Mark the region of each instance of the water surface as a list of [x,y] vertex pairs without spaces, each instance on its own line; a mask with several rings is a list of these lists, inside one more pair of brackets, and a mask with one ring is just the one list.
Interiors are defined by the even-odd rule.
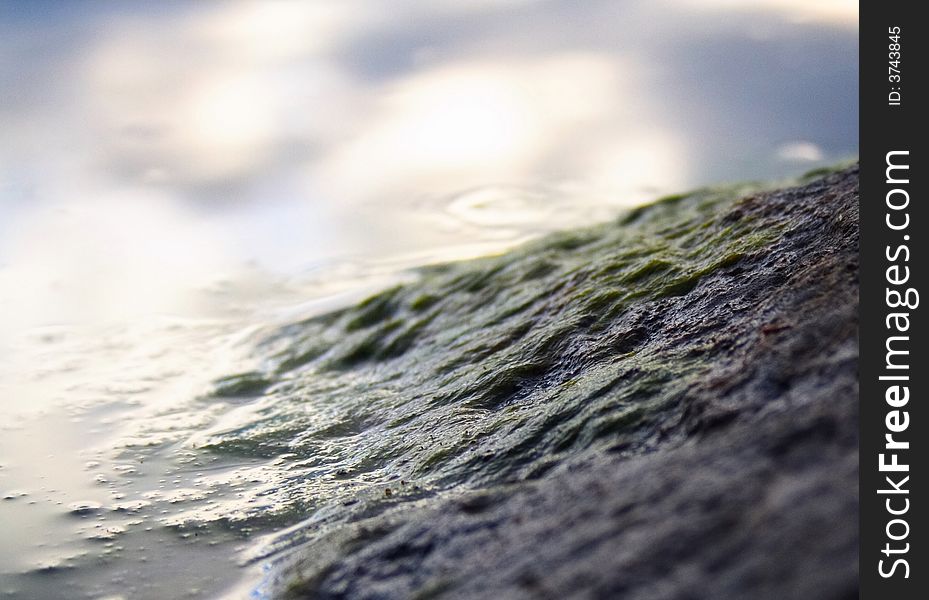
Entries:
[[[687,0],[610,2],[487,0],[479,2],[160,2],[149,6],[36,0],[0,4],[0,402],[0,523],[7,535],[0,549],[0,591],[12,597],[124,597],[133,598],[241,596],[258,584],[266,558],[281,550],[279,530],[326,518],[320,499],[348,497],[373,485],[363,471],[346,476],[338,470],[361,459],[339,395],[365,381],[301,378],[303,403],[278,403],[257,378],[214,380],[265,368],[281,348],[259,343],[287,323],[336,308],[410,277],[409,267],[495,253],[549,231],[605,220],[643,200],[718,181],[783,178],[857,154],[857,2]],[[262,444],[261,425],[289,420],[295,453]],[[340,426],[316,452],[327,460],[308,464],[300,433]],[[390,385],[378,385],[386,411],[392,405]]]

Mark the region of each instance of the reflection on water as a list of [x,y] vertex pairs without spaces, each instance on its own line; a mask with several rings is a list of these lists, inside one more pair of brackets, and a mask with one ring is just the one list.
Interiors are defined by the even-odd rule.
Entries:
[[0,519],[10,542],[0,546],[0,592],[45,597],[65,583],[86,596],[164,597],[167,572],[175,594],[214,595],[235,582],[236,561],[262,553],[248,539],[298,518],[278,511],[311,509],[281,496],[282,458],[207,459],[195,450],[273,408],[247,394],[205,396],[213,378],[262,367],[248,352],[260,332],[275,324],[332,308],[403,277],[410,266],[492,253],[544,232],[610,218],[619,208],[662,194],[721,180],[783,177],[857,154],[857,3],[841,0],[820,2],[699,0],[569,2],[565,0],[266,2],[162,2],[147,6],[38,0],[0,5],[0,389],[5,417],[0,429]]
[[446,198],[482,186],[516,186],[541,190],[533,204],[569,194],[575,210],[631,203],[694,185],[732,179],[777,177],[853,155],[857,146],[857,4],[849,1],[736,3],[723,0],[588,2],[487,0],[479,3],[356,0],[345,2],[161,2],[149,8],[54,2],[5,3],[0,12],[0,276],[3,292],[0,333],[31,324],[126,318],[153,312],[213,315],[214,303],[191,292],[220,278],[240,279],[245,264],[274,279],[300,273],[308,264],[335,257],[396,255],[483,241],[486,236],[442,211]]

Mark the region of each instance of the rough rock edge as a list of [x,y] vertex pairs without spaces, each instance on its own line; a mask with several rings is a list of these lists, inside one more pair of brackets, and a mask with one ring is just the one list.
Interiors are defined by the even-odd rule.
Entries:
[[716,331],[695,328],[717,354],[712,375],[695,382],[665,431],[678,441],[638,457],[600,451],[576,458],[540,479],[433,502],[400,506],[374,518],[341,527],[289,560],[277,582],[279,596],[324,598],[792,598],[851,598],[857,596],[858,549],[857,298],[858,170],[855,166],[806,185],[747,198],[732,211],[731,218],[758,217],[760,228],[776,222],[786,225],[772,252],[740,262],[737,282],[730,273],[711,273],[670,307],[660,325],[666,334],[694,329],[687,320],[704,313],[718,321],[723,297],[753,298],[751,305],[729,306],[731,316]]

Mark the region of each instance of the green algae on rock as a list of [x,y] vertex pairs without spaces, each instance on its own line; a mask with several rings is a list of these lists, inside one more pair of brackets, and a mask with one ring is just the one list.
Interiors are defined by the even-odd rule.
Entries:
[[[630,212],[614,223],[552,235],[500,256],[422,269],[418,281],[389,289],[351,308],[284,327],[260,344],[264,370],[219,383],[217,395],[267,391],[248,421],[209,436],[202,448],[227,455],[273,457],[284,474],[270,490],[262,518],[301,523],[259,550],[255,556],[278,556],[278,571],[270,586],[276,594],[328,598],[495,597],[587,597],[672,598],[697,588],[701,597],[838,597],[855,588],[856,565],[857,166],[779,192],[746,185],[668,197]],[[804,556],[790,556],[792,544],[803,548]]]

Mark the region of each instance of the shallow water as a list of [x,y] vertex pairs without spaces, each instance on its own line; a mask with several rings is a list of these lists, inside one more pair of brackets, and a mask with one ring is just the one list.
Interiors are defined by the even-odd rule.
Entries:
[[258,408],[253,398],[205,399],[217,377],[255,367],[252,349],[255,336],[278,321],[339,307],[384,284],[384,275],[352,279],[347,292],[332,292],[332,286],[316,286],[316,293],[331,292],[313,301],[290,302],[285,310],[253,316],[261,325],[241,315],[212,320],[153,317],[129,326],[45,327],[12,340],[18,370],[5,378],[9,414],[0,428],[0,489],[3,493],[0,515],[9,540],[0,553],[3,593],[17,597],[57,597],[67,585],[70,597],[99,597],[117,593],[133,598],[213,596],[236,585],[253,536],[294,521],[263,517],[269,509],[269,493],[280,487],[284,477],[265,456],[226,456],[198,451],[205,436],[250,421]]
[[[302,365],[317,357],[320,341],[290,323],[352,304],[379,289],[419,277],[409,268],[496,253],[547,232],[605,220],[638,201],[721,180],[786,177],[857,153],[857,4],[838,2],[817,5],[773,0],[748,9],[722,1],[587,3],[583,12],[570,2],[484,2],[468,11],[451,2],[409,7],[418,20],[377,2],[288,4],[237,2],[160,3],[158,10],[37,2],[0,7],[0,398],[5,418],[0,423],[0,593],[13,597],[137,598],[243,596],[259,585],[265,566],[322,524],[368,508],[387,493],[407,499],[442,493],[447,482],[480,484],[543,467],[519,457],[479,468],[442,448],[448,432],[493,440],[526,417],[517,406],[482,433],[468,426],[481,404],[449,412],[429,439],[412,438],[403,420],[416,414],[398,384],[381,372],[353,371],[349,352],[343,369],[320,374]],[[380,316],[374,309],[352,331],[362,332]],[[407,299],[427,314],[433,298]]]

